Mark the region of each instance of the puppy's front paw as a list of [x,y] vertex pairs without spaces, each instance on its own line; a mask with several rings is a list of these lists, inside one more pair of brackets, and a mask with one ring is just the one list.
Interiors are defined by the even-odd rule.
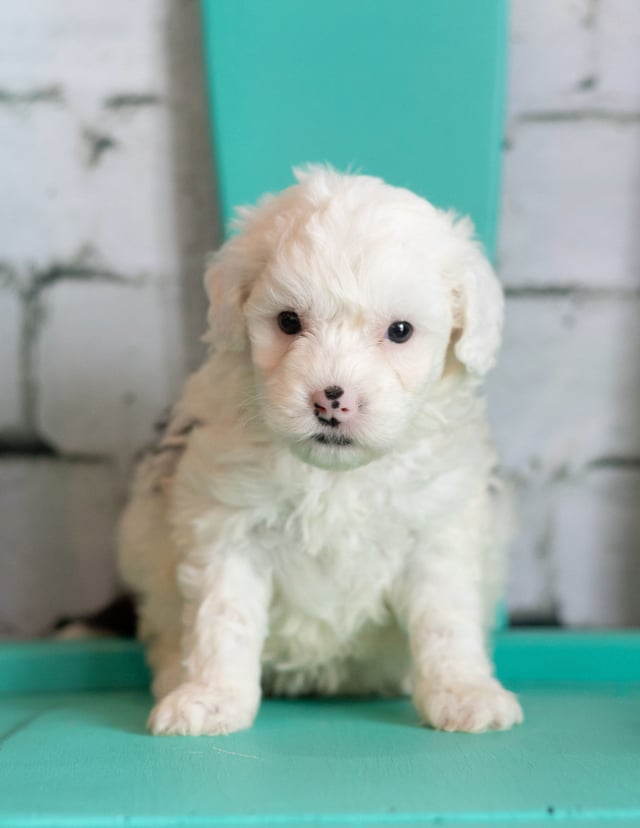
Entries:
[[502,687],[496,679],[491,679],[478,683],[459,683],[427,685],[418,688],[414,696],[414,702],[424,722],[439,730],[478,733],[490,730],[506,730],[523,721],[523,714],[516,696]]
[[206,685],[191,682],[182,684],[158,702],[151,712],[148,722],[148,727],[154,735],[219,735],[249,728],[255,719],[259,702],[259,691],[249,692],[244,688],[227,687],[223,688],[210,687]]

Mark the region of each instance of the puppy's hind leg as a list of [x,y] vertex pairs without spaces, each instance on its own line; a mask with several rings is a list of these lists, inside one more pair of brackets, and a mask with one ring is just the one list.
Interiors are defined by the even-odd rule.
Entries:
[[178,686],[183,679],[183,674],[180,641],[181,628],[180,623],[180,604],[174,572],[173,579],[166,578],[164,588],[153,590],[146,598],[141,600],[138,606],[138,638],[143,642],[145,649],[145,658],[152,675],[151,691],[156,700],[161,699]]
[[167,519],[166,475],[171,474],[166,462],[175,462],[176,456],[152,455],[144,460],[138,469],[132,497],[121,519],[118,535],[118,560],[121,577],[137,598],[138,637],[145,644],[147,661],[153,673],[152,692],[157,699],[163,697],[181,682],[180,634],[181,628],[181,601],[176,581],[176,553]]
[[162,699],[182,683],[183,679],[183,671],[179,635],[162,634],[150,643],[147,648],[147,660],[152,670],[153,678],[150,691],[156,700]]

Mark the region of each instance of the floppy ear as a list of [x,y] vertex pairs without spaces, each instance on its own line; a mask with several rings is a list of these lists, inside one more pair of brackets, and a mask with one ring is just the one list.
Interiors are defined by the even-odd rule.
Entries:
[[248,342],[243,307],[255,280],[266,264],[266,246],[253,218],[255,212],[244,208],[240,212],[240,218],[233,224],[239,232],[230,239],[210,258],[204,277],[204,284],[209,300],[208,322],[209,328],[204,340],[219,350],[243,351]]
[[502,336],[502,329],[504,302],[502,289],[492,268],[478,244],[474,242],[468,242],[471,246],[470,255],[465,256],[455,280],[454,289],[454,327],[461,332],[454,346],[455,354],[459,361],[464,364],[469,372],[481,376],[485,374],[493,367]]
[[234,266],[232,257],[226,258],[224,250],[225,245],[209,262],[204,276],[204,283],[209,301],[208,319],[209,329],[203,340],[214,346],[216,350],[243,350],[247,341],[242,307],[246,294],[246,284]]
[[248,343],[248,339],[243,309],[254,282],[267,264],[272,241],[269,229],[277,212],[279,200],[270,195],[264,195],[255,207],[244,206],[236,208],[236,216],[230,226],[237,233],[226,241],[218,251],[209,258],[204,278],[204,284],[209,300],[208,322],[209,329],[203,340],[218,350],[243,351]]

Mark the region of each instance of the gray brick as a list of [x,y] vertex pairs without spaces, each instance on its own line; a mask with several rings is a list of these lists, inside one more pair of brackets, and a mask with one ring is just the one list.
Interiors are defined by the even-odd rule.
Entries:
[[41,270],[74,257],[84,248],[95,250],[98,258],[108,259],[110,267],[131,279],[162,280],[176,270],[178,259],[176,244],[172,163],[170,158],[169,127],[166,110],[146,110],[132,120],[111,124],[105,115],[83,124],[66,108],[37,108],[25,114],[0,106],[0,173],[5,189],[11,196],[0,201],[0,221],[3,228],[3,257],[11,261],[20,271]]
[[515,286],[540,286],[568,285],[602,288],[640,288],[640,245],[638,241],[638,216],[640,212],[640,122],[585,120],[530,123],[521,126],[514,132],[512,147],[505,157],[504,190],[500,236],[500,268],[505,284]]
[[21,400],[20,373],[20,346],[21,306],[15,291],[0,287],[0,375],[2,386],[0,397],[0,431],[7,429],[14,429],[20,426],[22,413]]
[[628,111],[640,112],[640,4],[635,0],[600,0],[598,7],[596,54],[598,84],[594,90],[594,99],[610,108]]
[[53,288],[47,296],[45,320],[38,341],[37,373],[39,390],[38,421],[42,432],[61,452],[115,455],[125,462],[149,439],[152,424],[178,394],[181,380],[182,360],[175,307],[165,306],[166,296],[150,289],[89,282],[85,283],[62,283]]
[[556,515],[552,551],[561,620],[571,626],[640,626],[640,604],[638,587],[640,582],[640,469],[630,468],[598,468],[569,482],[559,490],[555,503]]
[[507,304],[505,339],[497,368],[490,377],[488,391],[490,412],[502,456],[508,467],[524,473],[532,467],[552,470],[579,469],[595,457],[606,455],[640,455],[640,313],[639,300],[597,299],[579,300],[549,296],[536,299],[527,298],[511,299]]
[[539,109],[564,109],[581,104],[585,98],[585,83],[594,73],[594,32],[592,14],[593,0],[512,0],[510,7],[511,22],[509,64],[509,110],[512,115]]
[[94,611],[109,601],[117,590],[114,562],[113,532],[119,503],[117,482],[113,470],[108,465],[65,462],[61,460],[41,458],[0,459],[0,636],[23,636],[42,635],[58,617]]
[[84,90],[79,102],[93,107],[96,97],[106,96],[118,90],[140,93],[154,91],[162,81],[163,35],[168,5],[167,0],[138,0],[134,4],[124,0],[112,0],[107,4],[88,3],[84,0],[64,0],[63,6],[56,0],[30,0],[30,3],[0,4],[0,73],[3,83],[16,88],[43,87],[55,82],[66,88],[72,86]]
[[510,559],[508,593],[508,605],[510,617],[516,621],[548,621],[556,616],[556,601],[554,577],[550,552],[552,525],[554,486],[549,474],[541,470],[517,477],[514,481],[514,487],[517,494],[518,514],[518,528],[510,550]]

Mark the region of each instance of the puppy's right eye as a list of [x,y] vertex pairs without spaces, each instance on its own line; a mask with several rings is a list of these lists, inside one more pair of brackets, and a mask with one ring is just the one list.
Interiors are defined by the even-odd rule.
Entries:
[[302,329],[302,325],[298,314],[292,311],[283,311],[277,316],[278,325],[281,331],[286,334],[292,336],[300,333]]

